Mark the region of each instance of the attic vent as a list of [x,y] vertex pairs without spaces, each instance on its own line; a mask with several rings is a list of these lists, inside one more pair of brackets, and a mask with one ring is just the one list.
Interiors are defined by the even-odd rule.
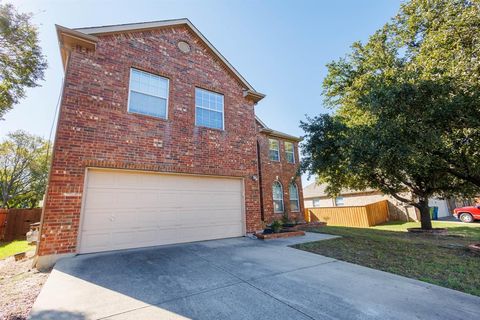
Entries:
[[191,49],[189,44],[187,42],[183,41],[179,41],[177,44],[178,49],[184,53],[189,53]]

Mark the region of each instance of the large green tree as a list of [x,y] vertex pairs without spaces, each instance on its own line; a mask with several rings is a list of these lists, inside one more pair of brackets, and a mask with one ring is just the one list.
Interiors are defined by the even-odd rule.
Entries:
[[49,166],[49,145],[47,141],[39,137],[27,133],[23,131],[17,131],[12,133],[8,134],[7,138],[0,144],[0,207],[5,208],[29,208],[37,206],[44,195]]
[[307,119],[302,126],[306,133],[303,170],[318,175],[320,181],[328,183],[330,192],[334,194],[346,187],[359,189],[372,188],[378,189],[418,208],[421,213],[422,228],[430,230],[431,224],[427,199],[432,196],[469,196],[480,190],[480,11],[479,1],[453,0],[412,0],[401,5],[400,12],[388,23],[373,35],[365,45],[359,42],[352,44],[352,52],[344,58],[328,64],[328,74],[323,83],[326,105],[333,109],[333,113]]
[[31,14],[26,14],[18,13],[11,4],[0,4],[0,119],[22,98],[25,96],[25,88],[37,86],[39,80],[43,79],[44,75],[44,71],[47,65],[38,42],[38,33],[36,27],[31,24]]

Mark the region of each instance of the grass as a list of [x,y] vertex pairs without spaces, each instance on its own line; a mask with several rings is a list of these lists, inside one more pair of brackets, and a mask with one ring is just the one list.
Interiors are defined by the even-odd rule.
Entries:
[[33,250],[35,249],[35,245],[30,245],[24,240],[14,240],[16,241],[6,242],[0,242],[0,260],[21,252]]
[[370,228],[327,227],[314,228],[308,231],[324,233],[343,236],[340,238],[296,245],[296,248],[396,274],[480,296],[480,257],[467,250],[466,245],[480,241],[480,223],[466,224],[443,222],[433,222],[433,227],[448,227],[448,235],[433,235],[413,234],[406,232],[406,228],[419,226],[419,223],[406,223],[394,222]]

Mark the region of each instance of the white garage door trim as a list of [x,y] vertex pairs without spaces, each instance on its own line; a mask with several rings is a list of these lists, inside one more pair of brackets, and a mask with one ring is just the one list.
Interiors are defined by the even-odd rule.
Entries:
[[[85,175],[81,210],[77,240],[77,246],[76,250],[78,254],[126,249],[153,246],[177,243],[182,243],[214,239],[240,236],[244,236],[246,231],[245,204],[244,183],[244,179],[240,177],[230,177],[222,176],[202,175],[186,174],[158,172],[135,170],[114,169],[94,168],[86,168]],[[176,176],[186,178],[190,177],[195,178],[201,178],[225,180],[237,180],[239,183],[240,202],[238,207],[241,221],[241,228],[237,223],[237,228],[231,231],[227,231],[228,236],[215,237],[215,235],[209,235],[204,239],[187,239],[177,239],[179,241],[162,243],[162,241],[158,241],[154,244],[143,245],[141,246],[134,245],[134,246],[122,244],[122,247],[118,247],[105,249],[93,250],[84,244],[82,249],[82,238],[84,238],[83,232],[86,226],[85,225],[87,205],[87,201],[89,184],[89,179],[93,172],[103,173],[108,172],[119,174],[125,173],[132,174],[137,174],[141,175],[145,174],[157,176],[163,176],[171,180],[171,178]],[[173,234],[172,227],[168,227],[169,231]],[[182,226],[178,227],[184,230],[187,226]],[[208,183],[207,179],[201,183]],[[88,241],[86,237],[83,241]],[[188,179],[183,179],[184,181],[188,181]],[[201,227],[196,231],[200,231]],[[195,237],[194,233],[191,237]],[[235,187],[237,191],[239,189]],[[90,222],[90,224],[95,225]]]

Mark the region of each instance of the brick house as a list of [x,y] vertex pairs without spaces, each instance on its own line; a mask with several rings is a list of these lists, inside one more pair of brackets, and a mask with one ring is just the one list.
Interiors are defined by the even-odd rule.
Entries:
[[37,266],[42,267],[50,265],[63,256],[86,253],[241,236],[261,229],[264,224],[288,214],[290,219],[300,219],[303,205],[301,180],[296,175],[298,163],[298,138],[272,130],[255,116],[254,106],[265,96],[252,87],[187,19],[74,29],[57,26],[57,30],[65,76],[51,169],[43,214]]

